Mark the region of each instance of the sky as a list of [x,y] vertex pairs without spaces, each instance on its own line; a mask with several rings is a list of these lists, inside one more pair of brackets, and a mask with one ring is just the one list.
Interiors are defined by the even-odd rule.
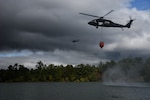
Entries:
[[139,0],[133,0],[135,1],[131,2],[132,7],[135,7],[140,10],[146,10],[150,8],[150,1],[148,0],[141,0],[143,1]]
[[[46,64],[65,65],[70,64],[75,65],[83,63],[84,64],[99,64],[100,61],[105,62],[111,60],[116,60],[121,59],[127,57],[149,57],[150,53],[150,27],[150,6],[149,8],[150,0],[81,0],[41,0],[1,0],[0,3],[0,61],[0,68],[7,68],[11,64],[18,63],[33,68],[38,61],[42,61]],[[111,10],[115,11],[105,17],[115,22],[125,25],[129,20],[130,16],[136,19],[132,24],[131,28],[125,28],[123,32],[121,28],[96,28],[87,24],[87,23],[96,18],[85,16],[78,14],[81,12],[95,15],[102,16],[109,12]],[[100,41],[104,41],[105,45],[102,49],[98,46]],[[79,40],[79,42],[73,43],[72,40]]]

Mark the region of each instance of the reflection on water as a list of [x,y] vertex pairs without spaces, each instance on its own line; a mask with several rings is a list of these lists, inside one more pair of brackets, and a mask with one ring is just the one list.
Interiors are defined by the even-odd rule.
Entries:
[[135,86],[137,85],[132,86],[133,84],[129,86],[125,86],[109,84],[105,85],[101,83],[97,82],[81,83],[63,83],[60,82],[56,83],[0,83],[0,100],[150,100],[150,88],[147,84],[146,88],[145,86]]

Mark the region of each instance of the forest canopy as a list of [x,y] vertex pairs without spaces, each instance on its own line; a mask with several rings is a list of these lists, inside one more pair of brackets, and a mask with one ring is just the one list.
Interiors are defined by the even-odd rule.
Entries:
[[[23,65],[16,63],[13,65],[9,65],[7,69],[0,69],[0,82],[90,82],[101,81],[105,79],[103,78],[108,78],[108,76],[111,81],[116,81],[120,75],[125,77],[120,77],[120,79],[124,79],[126,81],[133,82],[131,81],[146,82],[150,82],[150,58],[144,59],[144,61],[141,57],[137,57],[133,58],[129,57],[121,60],[117,61],[112,60],[104,63],[102,62],[101,61],[98,65],[80,64],[75,66],[67,64],[66,66],[62,65],[56,65],[52,64],[48,65],[44,64],[42,61],[38,61],[36,65],[34,66],[37,68],[33,69],[30,69]],[[116,70],[117,68],[117,71],[114,71],[114,69]]]

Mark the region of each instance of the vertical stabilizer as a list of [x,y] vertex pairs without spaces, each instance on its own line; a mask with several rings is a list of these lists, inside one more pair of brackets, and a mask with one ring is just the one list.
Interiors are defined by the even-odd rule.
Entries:
[[132,18],[125,26],[129,28],[130,28],[132,23],[134,20]]

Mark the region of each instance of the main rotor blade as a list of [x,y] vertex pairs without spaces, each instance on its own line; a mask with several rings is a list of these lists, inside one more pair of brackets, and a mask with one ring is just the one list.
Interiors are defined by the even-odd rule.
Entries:
[[108,15],[109,14],[115,10],[112,10],[110,11],[106,14],[102,17],[104,17]]
[[89,14],[84,13],[80,13],[78,14],[89,16],[93,17],[100,18],[100,16],[97,16]]

